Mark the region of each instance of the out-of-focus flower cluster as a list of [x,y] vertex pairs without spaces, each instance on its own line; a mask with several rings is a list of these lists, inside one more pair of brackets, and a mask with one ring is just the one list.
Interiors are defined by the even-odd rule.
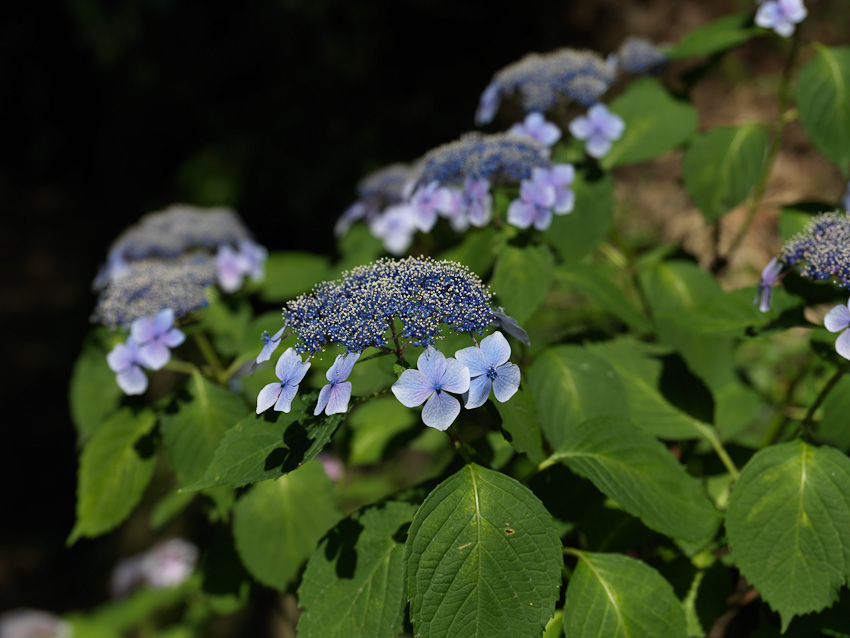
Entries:
[[843,288],[850,288],[850,213],[835,211],[817,214],[803,230],[786,241],[781,250],[780,259],[788,267],[801,266],[800,273],[803,277],[815,280],[830,280]]
[[257,280],[262,278],[267,251],[252,240],[249,233],[234,211],[222,208],[202,209],[184,205],[174,205],[165,210],[148,214],[118,237],[109,249],[106,264],[97,275],[93,285],[101,293],[92,319],[111,327],[125,325],[141,317],[151,317],[169,307],[179,318],[207,304],[204,288],[217,282],[226,293],[240,289],[245,275]]
[[112,597],[118,599],[125,597],[138,587],[145,585],[155,588],[174,587],[184,582],[194,570],[198,557],[198,548],[190,542],[176,538],[155,545],[145,553],[119,561],[113,571],[110,588]]
[[73,631],[69,623],[45,611],[26,609],[17,609],[0,615],[0,638],[72,638]]
[[806,18],[808,13],[802,0],[757,0],[759,6],[755,16],[755,24],[764,28],[771,29],[780,36],[789,37],[794,33],[796,26]]
[[[468,408],[478,407],[485,402],[492,386],[499,401],[507,401],[519,385],[519,369],[509,362],[510,348],[501,332],[486,337],[480,345],[458,351],[456,359],[448,359],[432,345],[441,335],[441,325],[445,324],[456,332],[481,333],[489,324],[510,322],[510,318],[492,308],[490,291],[467,267],[450,261],[435,261],[429,258],[409,258],[401,260],[385,259],[345,272],[339,280],[318,284],[312,291],[288,303],[284,309],[285,327],[297,336],[296,346],[287,349],[278,360],[274,370],[279,381],[265,385],[257,397],[257,414],[273,407],[277,411],[288,412],[301,383],[311,364],[308,358],[333,343],[345,348],[346,352],[337,356],[326,376],[328,383],[321,389],[314,414],[334,414],[347,412],[352,389],[348,378],[362,351],[370,347],[400,355],[408,345],[426,347],[416,370],[406,370],[392,390],[404,405],[411,407],[427,403],[422,417],[426,425],[445,430],[459,414],[459,403],[447,393],[463,394]],[[263,336],[264,345],[256,363],[268,360],[283,338],[282,328],[274,337]],[[300,355],[309,352],[306,362]]]

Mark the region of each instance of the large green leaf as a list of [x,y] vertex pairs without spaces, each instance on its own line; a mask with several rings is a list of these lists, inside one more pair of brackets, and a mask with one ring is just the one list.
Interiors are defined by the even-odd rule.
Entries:
[[87,335],[81,352],[74,365],[69,390],[69,400],[71,416],[81,441],[88,439],[106,418],[118,408],[123,394],[116,381],[115,374],[108,367],[106,357],[110,349],[106,328],[97,328]]
[[644,431],[659,437],[669,439],[687,439],[702,438],[704,429],[710,426],[701,422],[673,405],[666,399],[659,389],[663,367],[662,362],[653,355],[659,352],[659,348],[640,343],[632,340],[621,339],[589,346],[590,351],[604,358],[616,370],[625,386],[628,397],[629,410],[632,422]]
[[688,32],[672,50],[668,51],[668,55],[673,59],[696,56],[705,56],[717,54],[736,45],[744,42],[760,32],[752,26],[752,13],[743,13],[723,17],[695,30]]
[[405,546],[411,618],[416,635],[425,638],[438,636],[491,638],[541,635],[558,599],[563,561],[561,544],[551,516],[534,494],[521,484],[505,475],[474,465],[468,465],[442,483],[429,494],[414,517]]
[[225,432],[243,418],[247,410],[240,396],[217,386],[195,371],[191,376],[184,393],[178,395],[170,409],[161,416],[162,435],[166,456],[181,482],[188,485],[200,479],[211,462]]
[[403,405],[393,396],[381,396],[361,403],[352,411],[348,421],[348,427],[352,433],[350,445],[349,462],[353,465],[367,465],[381,460],[388,443],[419,421],[417,414]]
[[608,415],[625,417],[629,415],[627,391],[622,381],[609,363],[604,359],[578,346],[558,346],[547,350],[535,360],[528,373],[528,385],[534,400],[540,425],[553,448],[558,448],[573,430],[586,420],[597,416]]
[[850,176],[850,47],[832,48],[816,45],[817,57],[805,66],[799,75],[796,88],[796,100],[801,122],[814,144],[821,153],[837,164],[845,177]]
[[188,486],[183,490],[197,490],[224,485],[238,487],[257,481],[275,478],[292,471],[313,458],[325,447],[344,419],[344,414],[312,416],[312,409],[318,392],[296,397],[290,413],[269,411],[260,415],[251,415],[241,420],[224,434],[206,471],[197,481]]
[[444,259],[461,263],[469,267],[472,272],[483,278],[490,270],[497,257],[497,248],[500,242],[504,241],[504,236],[497,231],[492,225],[480,229],[471,228],[467,231],[463,240],[460,244],[439,254],[437,259]]
[[573,263],[558,268],[555,273],[556,279],[570,288],[587,296],[602,308],[638,332],[643,332],[649,329],[649,323],[645,317],[637,311],[631,302],[624,295],[624,291],[613,283],[593,266]]
[[545,245],[521,247],[505,246],[502,250],[496,264],[490,286],[509,315],[513,317],[520,323],[524,322],[543,302],[551,284],[554,265],[554,259],[549,249]]
[[627,420],[615,417],[600,417],[583,422],[580,427],[569,429],[563,442],[552,457],[560,460],[576,473],[592,481],[598,489],[615,500],[624,510],[640,518],[648,527],[674,538],[697,542],[707,541],[713,536],[719,523],[719,515],[708,499],[699,481],[690,475],[667,448],[652,436],[640,430]]
[[328,258],[320,255],[301,252],[275,252],[270,254],[265,267],[266,273],[260,289],[260,293],[263,300],[269,302],[284,302],[312,289],[313,285],[337,276],[336,270],[331,268]]
[[534,403],[530,393],[521,389],[506,403],[493,402],[501,418],[502,428],[509,436],[511,446],[518,452],[526,454],[533,463],[538,464],[545,459],[542,444],[542,437]]
[[690,144],[683,158],[685,188],[703,215],[707,222],[715,221],[744,200],[761,176],[764,168],[768,132],[762,126],[755,124],[746,124],[738,127],[718,127],[701,134]]
[[697,112],[691,105],[673,99],[656,79],[644,78],[632,82],[626,91],[609,105],[610,111],[620,116],[625,122],[626,127],[623,136],[613,143],[611,150],[599,162],[606,171],[616,166],[643,161],[655,157],[684,143],[697,131]]
[[152,411],[146,410],[135,413],[126,408],[117,412],[105,421],[84,447],[80,459],[79,476],[77,488],[77,522],[68,540],[69,545],[82,536],[93,537],[106,532],[123,522],[138,503],[153,473],[155,460],[152,444],[143,438],[154,428],[156,417]]
[[683,638],[687,635],[684,611],[671,586],[656,570],[640,561],[623,555],[570,551],[579,559],[568,586],[563,617],[564,635],[568,637],[603,636],[607,638]]
[[264,481],[255,485],[235,504],[233,518],[233,533],[238,554],[251,575],[259,581],[278,590],[284,590],[296,576],[301,564],[310,556],[320,539],[340,518],[333,485],[319,462],[313,461],[275,480]]
[[819,439],[845,452],[850,452],[850,377],[845,374],[836,384],[829,393],[821,406],[823,416],[817,424],[816,434]]
[[783,632],[794,616],[822,610],[838,599],[840,588],[850,580],[850,459],[834,448],[811,446],[800,439],[761,450],[754,455],[743,469],[730,497],[726,527],[734,561],[748,581],[758,590],[765,601],[781,615]]
[[309,559],[298,594],[300,606],[304,609],[298,621],[298,635],[304,638],[371,638],[383,636],[396,636],[401,633],[406,597],[404,574],[404,534],[417,508],[413,504],[390,502],[361,510],[339,524],[329,533]]
[[550,227],[545,233],[545,237],[557,251],[562,261],[569,263],[577,262],[595,250],[597,246],[606,239],[613,220],[614,196],[614,179],[607,173],[591,181],[582,173],[577,173],[571,187],[575,194],[575,208],[570,214],[555,216]]

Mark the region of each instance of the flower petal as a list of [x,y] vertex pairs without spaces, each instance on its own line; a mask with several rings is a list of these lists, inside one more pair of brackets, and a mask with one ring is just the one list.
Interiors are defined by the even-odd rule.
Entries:
[[446,357],[438,350],[433,346],[428,346],[420,356],[417,361],[417,367],[432,388],[436,387],[441,381],[446,370]]
[[850,330],[846,330],[840,334],[836,341],[835,347],[838,354],[846,359],[850,359]]
[[404,371],[396,382],[391,386],[391,390],[398,400],[406,407],[415,407],[421,405],[434,391],[434,385],[427,380],[419,370],[410,369]]
[[326,412],[328,415],[335,414],[339,414],[347,412],[352,390],[352,384],[349,382],[342,382],[334,385],[331,390]]
[[496,371],[497,375],[493,383],[493,389],[496,399],[500,402],[505,402],[511,398],[516,392],[520,384],[521,376],[519,367],[512,363],[507,363],[498,367]]
[[164,333],[160,339],[160,341],[170,348],[176,347],[182,344],[185,340],[185,334],[177,328],[172,328]]
[[114,346],[112,350],[108,353],[106,358],[109,368],[114,372],[118,373],[135,363],[137,348],[130,348],[127,344],[119,343]]
[[556,213],[560,215],[566,214],[573,211],[575,203],[575,195],[574,191],[568,188],[558,189],[556,200],[553,208]]
[[536,212],[536,216],[534,222],[534,228],[541,231],[548,229],[552,221],[552,209],[548,207],[537,207]]
[[584,116],[579,116],[571,121],[568,127],[571,134],[576,138],[580,140],[588,139],[593,132],[594,128],[589,119]]
[[328,403],[330,396],[332,388],[332,384],[326,384],[321,388],[317,403],[313,413],[315,417],[320,414],[324,410]]
[[481,351],[487,363],[487,367],[492,366],[500,366],[508,361],[512,352],[509,344],[503,334],[498,331],[496,331],[483,339],[481,343]]
[[337,356],[333,364],[326,374],[327,381],[335,381],[339,382],[347,379],[360,355],[360,353],[350,352]]
[[153,322],[156,329],[156,335],[162,335],[169,331],[173,327],[174,321],[174,311],[170,308],[165,308],[155,315]]
[[143,344],[154,339],[157,335],[156,326],[154,320],[148,317],[141,317],[136,319],[132,322],[130,331],[133,339],[139,344]]
[[463,394],[464,404],[467,409],[473,409],[479,407],[485,403],[490,394],[492,382],[485,374],[471,379],[469,390]]
[[280,357],[276,365],[275,371],[277,376],[282,382],[287,383],[298,384],[304,377],[311,364],[308,362],[303,362],[300,355],[296,353],[294,349],[290,347]]
[[256,413],[259,414],[271,407],[275,404],[281,392],[282,388],[281,383],[277,382],[266,385],[258,392],[257,401]]
[[458,400],[446,392],[441,391],[435,393],[428,399],[422,412],[422,417],[423,421],[427,426],[432,427],[441,431],[445,431],[453,422],[460,412],[460,404]]
[[278,399],[274,406],[274,410],[287,413],[291,411],[291,403],[297,393],[299,386],[298,384],[288,384],[283,385]]
[[132,365],[118,374],[116,378],[118,384],[126,395],[136,395],[143,394],[147,388],[148,384],[148,379],[140,367],[136,365]]
[[604,135],[593,135],[586,143],[585,149],[588,155],[598,159],[604,156],[611,149],[611,142]]
[[440,383],[442,390],[454,393],[461,393],[468,391],[470,380],[470,374],[469,370],[464,364],[453,358],[446,359],[446,369],[441,378]]
[[170,351],[167,346],[158,340],[153,340],[141,346],[139,350],[138,359],[143,365],[153,370],[158,370],[167,364],[170,359]]
[[514,199],[508,207],[507,216],[507,222],[515,226],[524,229],[529,227],[534,219],[535,215],[535,206],[519,199]]
[[831,309],[824,318],[824,324],[828,331],[835,333],[850,327],[850,310],[847,305],[838,305]]
[[456,359],[462,364],[468,368],[471,377],[476,377],[487,373],[489,364],[480,347],[471,346],[469,347],[460,349],[455,354]]

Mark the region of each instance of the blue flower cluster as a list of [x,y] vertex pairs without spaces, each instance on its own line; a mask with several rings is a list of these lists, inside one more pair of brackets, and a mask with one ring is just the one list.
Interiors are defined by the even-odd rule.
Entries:
[[[400,260],[385,259],[345,272],[339,280],[319,284],[312,291],[288,303],[283,313],[287,326],[299,337],[295,347],[298,352],[318,352],[331,343],[337,343],[350,352],[360,352],[369,347],[384,347],[394,337],[408,339],[415,345],[429,346],[440,334],[439,324],[447,324],[457,332],[480,332],[495,320],[489,289],[466,267],[454,262],[412,257]],[[394,332],[393,319],[401,320],[402,326],[398,332]]]
[[830,280],[844,288],[850,288],[850,213],[834,211],[816,215],[803,230],[785,242],[781,250],[780,260],[789,267],[801,265],[800,274],[805,277],[816,280]]
[[127,324],[138,318],[152,316],[166,308],[172,309],[176,316],[182,316],[207,304],[204,288],[217,282],[226,293],[240,289],[245,275],[255,280],[262,278],[267,251],[252,240],[248,231],[233,211],[224,208],[202,209],[184,205],[174,205],[165,210],[146,215],[138,223],[124,231],[112,245],[108,253],[107,262],[94,281],[94,289],[102,291],[92,318],[111,327]]
[[669,56],[658,48],[650,41],[644,38],[634,37],[627,37],[620,46],[617,51],[608,58],[609,64],[614,64],[619,71],[634,75],[659,73],[669,62]]
[[482,94],[476,116],[476,123],[485,124],[492,121],[503,98],[517,92],[525,112],[546,111],[556,106],[561,99],[572,100],[583,106],[590,106],[599,100],[616,79],[616,70],[594,51],[565,48],[546,54],[530,54],[497,72]]

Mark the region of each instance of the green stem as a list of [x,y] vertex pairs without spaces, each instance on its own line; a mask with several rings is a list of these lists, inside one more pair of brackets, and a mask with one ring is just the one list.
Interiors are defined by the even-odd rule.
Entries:
[[451,430],[446,430],[451,439],[454,447],[457,452],[464,460],[468,464],[473,464],[474,462],[466,445],[459,437],[455,431]]
[[[772,422],[767,429],[761,443],[761,447],[767,447],[775,443],[781,436],[790,419],[787,413],[783,411],[777,413]],[[790,381],[783,398],[782,405],[789,406],[797,387],[808,374],[817,358],[814,354],[808,358],[805,364],[799,367],[798,374]]]
[[850,359],[842,362],[836,371],[826,384],[810,407],[803,420],[798,431],[804,438],[811,438],[814,433],[814,417],[816,412],[830,392],[850,367]]
[[226,384],[244,364],[251,360],[254,357],[248,356],[244,356],[242,357],[238,357],[232,361],[230,365],[223,371],[219,375],[219,379],[222,384]]
[[626,244],[616,227],[612,227],[611,232],[611,237],[616,249],[625,260],[629,277],[635,290],[644,314],[652,324],[653,318],[651,307],[647,295],[640,280],[633,253]]
[[721,462],[734,480],[738,479],[740,473],[733,461],[719,439],[715,430],[711,427],[695,421],[693,424],[695,428],[710,444],[719,458]]
[[729,263],[734,253],[738,250],[754,220],[766,190],[767,184],[780,150],[784,128],[789,118],[786,111],[790,97],[790,93],[792,74],[799,49],[800,37],[800,29],[796,29],[792,39],[791,47],[786,64],[783,71],[779,89],[779,102],[776,120],[773,124],[774,131],[762,174],[753,191],[749,201],[747,215],[743,225],[739,229],[732,241],[725,257],[716,257],[711,267],[711,271],[716,274],[722,271]]
[[199,369],[194,364],[187,362],[172,359],[165,365],[164,369],[175,372],[191,375],[196,373]]
[[392,354],[396,354],[390,349],[385,349],[378,352],[370,355],[364,358],[358,360],[358,363],[362,363],[369,360],[380,357]]
[[198,332],[194,334],[194,339],[204,358],[217,377],[221,376],[223,372],[223,366],[218,356],[204,333]]

